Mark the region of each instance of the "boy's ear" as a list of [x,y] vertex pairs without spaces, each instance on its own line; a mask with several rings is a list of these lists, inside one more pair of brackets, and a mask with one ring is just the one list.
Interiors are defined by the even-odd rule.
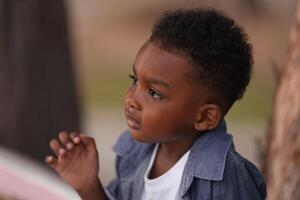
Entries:
[[214,129],[218,124],[221,119],[222,113],[222,112],[219,106],[214,104],[204,104],[199,107],[196,114],[196,119],[194,124],[194,128],[198,131],[202,131]]

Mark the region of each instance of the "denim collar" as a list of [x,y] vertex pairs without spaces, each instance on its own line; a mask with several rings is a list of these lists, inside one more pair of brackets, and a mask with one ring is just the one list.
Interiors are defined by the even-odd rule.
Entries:
[[[185,169],[185,175],[189,177],[195,177],[203,179],[212,180],[222,180],[225,167],[225,163],[227,154],[232,144],[232,136],[226,133],[226,124],[223,119],[220,124],[214,129],[206,132],[197,139],[194,143],[191,148],[191,152],[188,159]],[[154,144],[145,144],[133,140],[128,129],[124,134],[122,134],[113,149],[117,155],[125,159],[127,165],[125,175],[134,169],[135,169],[144,158],[151,155],[151,153],[154,147]]]
[[195,141],[191,148],[191,152],[187,164],[190,168],[187,173],[188,173],[192,176],[203,179],[212,180],[222,180],[224,172],[227,154],[232,144],[232,136],[226,133],[226,124],[223,119],[220,124],[214,129],[206,132]]

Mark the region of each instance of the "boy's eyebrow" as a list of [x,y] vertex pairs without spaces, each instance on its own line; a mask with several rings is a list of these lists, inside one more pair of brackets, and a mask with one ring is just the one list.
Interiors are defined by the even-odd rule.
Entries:
[[167,88],[167,89],[171,89],[171,86],[169,84],[162,80],[151,78],[150,77],[147,81],[152,84],[157,85],[161,85]]
[[132,67],[133,68],[133,72],[136,76],[136,71],[134,63]]
[[[161,85],[167,88],[167,89],[171,89],[171,86],[166,82],[165,81],[153,78],[147,78],[147,82],[151,83],[152,84]],[[133,66],[133,72],[136,76],[136,71],[134,63]]]

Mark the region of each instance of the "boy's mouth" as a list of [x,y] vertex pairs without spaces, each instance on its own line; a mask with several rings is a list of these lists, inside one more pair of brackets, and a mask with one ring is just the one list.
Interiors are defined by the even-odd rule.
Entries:
[[140,129],[141,125],[140,123],[130,112],[126,111],[125,110],[125,115],[127,120],[127,124],[130,129]]
[[127,118],[127,124],[129,128],[134,129],[140,129],[140,124],[136,121],[132,119]]

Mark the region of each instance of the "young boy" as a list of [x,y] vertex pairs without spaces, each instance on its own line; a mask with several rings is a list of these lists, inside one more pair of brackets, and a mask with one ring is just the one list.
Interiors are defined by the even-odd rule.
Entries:
[[235,200],[258,200],[266,198],[266,188],[263,178],[255,166],[241,156],[235,151],[231,135],[227,134],[224,117],[235,101],[241,98],[250,79],[252,63],[252,50],[245,33],[241,27],[235,24],[233,20],[225,16],[218,11],[211,9],[205,10],[196,9],[192,10],[180,10],[166,13],[153,28],[150,38],[143,45],[137,55],[133,65],[132,84],[125,98],[125,113],[129,130],[122,134],[114,148],[117,155],[116,162],[117,178],[104,190],[97,175],[99,170],[98,157],[94,140],[87,136],[81,134],[61,132],[58,139],[51,140],[50,145],[57,157],[47,156],[46,162],[69,184],[78,192],[82,199],[152,200],[195,199],[208,200],[212,199]]

